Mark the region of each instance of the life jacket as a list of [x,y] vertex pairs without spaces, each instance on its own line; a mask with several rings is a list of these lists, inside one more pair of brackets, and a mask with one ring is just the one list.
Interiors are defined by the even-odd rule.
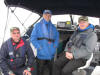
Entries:
[[[11,60],[12,61],[18,57],[24,57],[25,52],[26,48],[25,44],[25,40],[21,39],[21,43],[18,44],[16,48],[18,49],[15,49],[13,45],[12,46],[12,42],[10,38],[7,42],[8,46],[9,55]],[[21,54],[17,55],[18,56],[14,55],[15,53],[13,52],[17,52],[15,50],[20,50],[21,52]]]
[[[42,37],[38,37],[37,40],[44,40],[44,39],[47,40],[48,42],[54,42],[54,39],[50,37],[46,37],[45,35],[48,34],[45,32],[43,33],[44,36]],[[42,26],[44,24],[43,21],[44,21],[44,19],[39,22],[41,23]],[[49,35],[50,36],[51,33],[53,32],[50,27],[50,34],[48,33]],[[43,30],[42,27],[41,28]],[[48,32],[48,30],[47,31]],[[51,23],[51,22],[50,22]],[[47,29],[47,28],[46,29]],[[52,36],[52,35],[51,36]]]
[[89,29],[88,32],[85,33],[84,31],[83,33],[78,31],[78,30],[75,32],[71,38],[68,43],[68,47],[69,49],[73,46],[78,47],[76,48],[80,48],[82,45],[86,45],[84,44],[84,40],[88,37],[90,32],[93,32],[93,30]]

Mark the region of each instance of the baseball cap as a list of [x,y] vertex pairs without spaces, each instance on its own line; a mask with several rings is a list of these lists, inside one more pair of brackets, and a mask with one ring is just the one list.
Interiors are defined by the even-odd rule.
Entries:
[[52,14],[51,10],[45,10],[44,9],[43,14],[48,14],[46,13],[51,14]]
[[83,21],[88,21],[88,17],[86,16],[81,16],[80,18],[79,16],[78,22]]

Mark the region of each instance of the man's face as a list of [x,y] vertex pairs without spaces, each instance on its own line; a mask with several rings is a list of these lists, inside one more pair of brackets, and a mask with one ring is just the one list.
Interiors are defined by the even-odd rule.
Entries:
[[82,30],[88,27],[89,24],[88,21],[80,21],[79,24],[80,29],[82,29]]
[[16,29],[17,30],[13,30],[11,33],[11,37],[14,41],[15,42],[19,42],[20,38],[20,31]]
[[44,16],[43,17],[47,22],[51,20],[51,14],[47,13],[42,15]]

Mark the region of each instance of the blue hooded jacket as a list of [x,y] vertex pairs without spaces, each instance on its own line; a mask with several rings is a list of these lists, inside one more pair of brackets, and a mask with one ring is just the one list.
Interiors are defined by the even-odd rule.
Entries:
[[[43,18],[40,22],[35,25],[31,34],[30,40],[35,47],[36,49],[37,47],[37,58],[40,59],[49,60],[53,58],[55,54],[57,46],[58,46],[59,40],[59,34],[56,28],[51,22],[51,21],[48,22],[44,19]],[[39,38],[43,38],[41,37],[50,38],[48,39],[52,39],[55,41],[50,43],[49,42],[49,41],[45,39],[39,40],[37,39]]]
[[90,23],[88,27],[85,28],[87,29],[82,29],[84,30],[80,29],[80,27],[77,29],[82,32],[83,31],[87,30],[91,28],[94,30],[94,26],[91,24]]

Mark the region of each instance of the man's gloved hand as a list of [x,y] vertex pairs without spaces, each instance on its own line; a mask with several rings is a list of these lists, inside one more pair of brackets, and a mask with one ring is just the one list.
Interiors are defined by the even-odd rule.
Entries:
[[30,73],[28,70],[24,70],[23,75],[31,75],[31,71]]

